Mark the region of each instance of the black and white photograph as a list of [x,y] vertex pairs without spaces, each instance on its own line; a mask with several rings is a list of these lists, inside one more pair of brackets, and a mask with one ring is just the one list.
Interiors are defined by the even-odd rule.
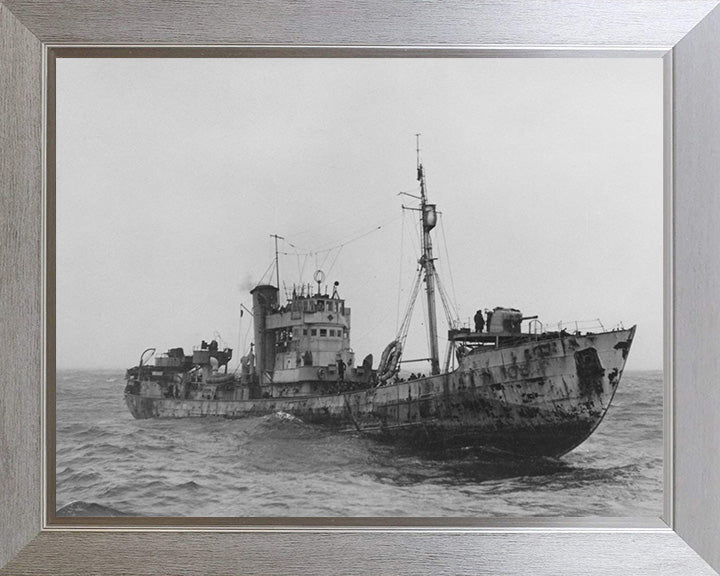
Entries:
[[663,73],[661,61],[632,58],[248,58],[59,58],[56,63],[55,302],[55,493],[57,517],[392,518],[660,517],[663,503]]

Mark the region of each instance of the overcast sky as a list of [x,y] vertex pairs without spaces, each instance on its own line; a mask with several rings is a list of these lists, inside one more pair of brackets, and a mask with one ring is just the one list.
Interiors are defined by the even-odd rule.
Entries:
[[[57,363],[59,368],[130,367],[146,347],[187,349],[218,335],[227,346],[247,348],[253,339],[249,314],[239,317],[241,303],[251,308],[250,291],[274,260],[272,234],[281,234],[280,284],[311,282],[314,269],[322,267],[352,309],[352,345],[359,359],[371,352],[377,357],[394,336],[412,281],[419,251],[414,213],[401,210],[414,201],[398,192],[417,193],[415,135],[419,131],[430,199],[443,214],[434,239],[443,283],[465,321],[480,307],[512,306],[549,324],[599,318],[606,327],[639,325],[627,369],[662,368],[662,64],[658,59],[58,59],[57,70]],[[405,358],[426,357],[424,311],[418,302]],[[445,344],[440,302],[441,351]]]

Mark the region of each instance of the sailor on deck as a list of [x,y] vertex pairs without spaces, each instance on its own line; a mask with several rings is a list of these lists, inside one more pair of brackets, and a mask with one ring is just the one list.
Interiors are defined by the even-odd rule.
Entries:
[[479,333],[483,331],[485,323],[482,312],[482,310],[477,310],[477,311],[474,317],[475,327],[475,331]]

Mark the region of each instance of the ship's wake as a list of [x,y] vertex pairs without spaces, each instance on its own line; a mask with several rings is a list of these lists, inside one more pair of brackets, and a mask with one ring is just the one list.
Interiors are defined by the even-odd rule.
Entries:
[[267,416],[263,417],[266,422],[289,422],[297,424],[304,424],[302,419],[289,413],[280,411],[274,413]]

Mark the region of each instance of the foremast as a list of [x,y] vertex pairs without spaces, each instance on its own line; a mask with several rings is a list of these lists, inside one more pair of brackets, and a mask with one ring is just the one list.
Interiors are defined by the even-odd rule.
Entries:
[[428,203],[424,169],[420,159],[420,151],[419,140],[420,134],[416,134],[417,170],[417,179],[420,184],[422,226],[423,230],[422,239],[422,254],[419,262],[424,271],[428,317],[428,327],[429,349],[432,375],[440,374],[437,326],[437,320],[435,300],[435,291],[436,277],[430,232],[435,226],[437,222],[436,205]]

